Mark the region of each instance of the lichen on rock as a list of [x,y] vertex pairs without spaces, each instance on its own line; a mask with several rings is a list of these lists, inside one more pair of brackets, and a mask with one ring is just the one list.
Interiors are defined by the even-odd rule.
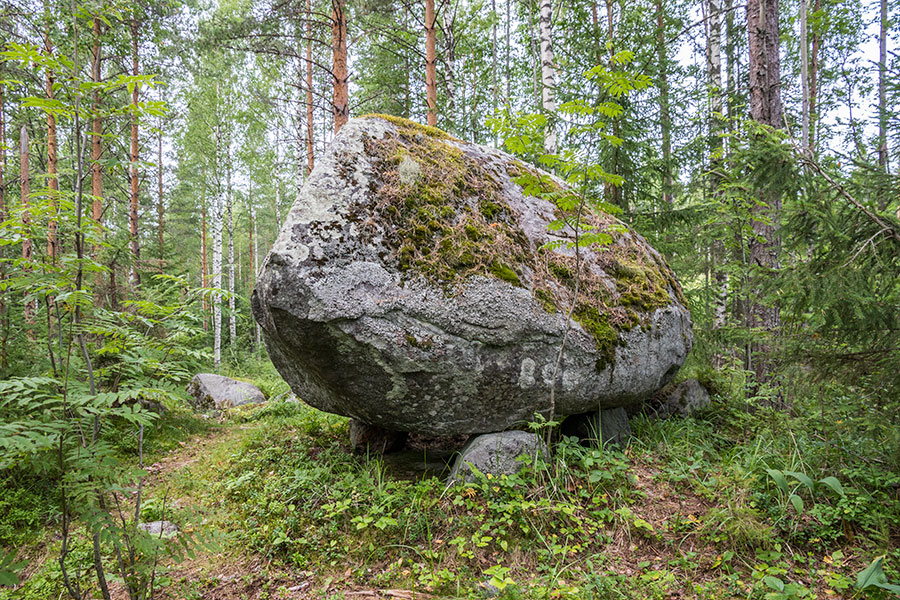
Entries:
[[[548,392],[563,336],[569,331],[566,353],[556,380],[556,411],[562,415],[627,404],[645,398],[671,379],[691,346],[690,320],[678,283],[660,255],[638,235],[608,214],[589,215],[592,227],[609,231],[613,241],[604,248],[582,248],[577,267],[574,251],[552,244],[565,238],[547,229],[559,209],[544,199],[527,196],[515,179],[530,167],[497,150],[456,140],[442,131],[393,117],[373,115],[348,122],[308,179],[262,269],[253,298],[254,315],[261,324],[273,362],[299,396],[315,406],[388,429],[432,434],[494,432],[548,410]],[[550,187],[565,184],[548,176]]]

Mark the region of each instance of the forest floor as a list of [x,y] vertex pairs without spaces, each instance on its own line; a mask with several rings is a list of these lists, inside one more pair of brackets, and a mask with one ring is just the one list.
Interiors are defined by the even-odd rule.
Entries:
[[[282,401],[237,409],[215,420],[183,413],[164,417],[157,436],[149,438],[142,521],[172,520],[187,537],[202,532],[210,539],[181,560],[161,564],[157,598],[168,600],[503,598],[768,599],[856,597],[855,576],[878,554],[900,559],[900,531],[895,522],[882,531],[869,530],[851,511],[897,510],[864,505],[878,499],[846,486],[844,498],[817,488],[813,494],[794,484],[789,491],[804,500],[801,510],[765,472],[770,465],[803,469],[773,438],[785,425],[772,419],[770,430],[755,432],[705,417],[657,421],[641,417],[632,421],[635,436],[624,452],[582,447],[568,439],[558,443],[548,464],[526,465],[521,475],[448,486],[445,481],[450,451],[424,448],[388,456],[352,454],[345,419],[322,413],[302,404]],[[58,598],[52,535],[28,549],[32,560],[19,589],[0,598]],[[117,599],[126,597],[120,584],[112,585]]]

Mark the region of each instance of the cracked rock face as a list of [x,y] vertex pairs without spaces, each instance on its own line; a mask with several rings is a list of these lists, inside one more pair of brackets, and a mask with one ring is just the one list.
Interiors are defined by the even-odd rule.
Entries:
[[[340,132],[305,184],[259,274],[251,305],[273,363],[298,397],[317,408],[388,429],[438,435],[500,431],[550,412],[549,391],[565,331],[570,329],[555,381],[555,414],[574,414],[640,402],[670,381],[692,347],[691,321],[677,282],[661,257],[639,236],[606,214],[595,218],[597,229],[610,230],[612,242],[607,248],[584,251],[577,264],[573,250],[541,248],[560,237],[547,231],[557,208],[546,200],[526,196],[515,178],[535,171],[500,151],[455,140],[437,131],[399,120],[373,117],[351,120]],[[575,297],[575,266],[582,267],[581,293]]]

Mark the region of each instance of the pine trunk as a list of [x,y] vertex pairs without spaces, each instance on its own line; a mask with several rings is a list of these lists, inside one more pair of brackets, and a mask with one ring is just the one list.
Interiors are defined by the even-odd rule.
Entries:
[[[134,85],[132,95],[131,138],[130,161],[131,168],[129,228],[131,239],[131,248],[133,264],[131,275],[131,281],[132,287],[137,288],[140,284],[140,244],[138,234],[139,190],[138,151],[138,119],[139,85]],[[138,51],[138,24],[136,19],[132,19],[131,24],[133,74],[136,78],[139,74]]]
[[544,151],[548,154],[557,154],[557,144],[555,124],[556,103],[555,99],[556,71],[552,41],[551,22],[552,12],[550,0],[541,0],[539,18],[540,53],[542,100],[542,107],[547,119],[544,140]]
[[[886,172],[888,167],[888,148],[887,139],[888,113],[886,103],[887,50],[887,43],[888,13],[887,0],[880,0],[879,63],[878,94],[878,107],[879,127],[878,146],[879,166]],[[886,206],[887,198],[882,202]]]
[[432,126],[437,126],[437,105],[436,64],[436,41],[435,18],[435,9],[434,0],[425,0],[425,25],[426,47],[426,78],[427,114],[427,125]]
[[314,165],[314,110],[312,86],[313,85],[312,68],[312,25],[311,0],[307,0],[306,6],[307,14],[307,18],[306,65],[306,111],[307,129],[306,143],[307,165],[307,175],[312,172]]
[[349,102],[347,52],[347,25],[345,7],[345,0],[332,0],[332,40],[334,89],[333,100],[334,122],[334,132],[337,133],[349,119]]
[[[749,50],[750,117],[759,123],[775,128],[781,128],[782,116],[778,19],[778,0],[749,0],[746,7],[747,15]],[[779,247],[777,235],[777,226],[781,205],[781,198],[775,193],[761,192],[754,208],[752,226],[754,235],[749,239],[748,264],[757,271],[751,292],[753,300],[748,307],[749,327],[767,332],[771,335],[776,334],[780,326],[780,312],[777,303],[767,304],[757,300],[760,295],[760,281],[768,272],[779,268]],[[754,360],[750,361],[756,376],[756,381],[761,384],[770,380],[771,363],[769,341],[761,341],[753,344]]]
[[[20,132],[20,178],[21,200],[21,217],[24,233],[24,238],[22,244],[22,256],[26,271],[31,269],[29,264],[32,260],[33,250],[33,243],[31,237],[30,190],[29,141],[26,126],[23,125]],[[25,302],[24,313],[25,321],[28,328],[28,336],[30,340],[34,339],[33,327],[36,305],[34,300],[29,300]]]
[[[661,176],[662,198],[662,205],[671,209],[674,201],[672,191],[672,138],[669,93],[668,68],[665,19],[663,0],[656,0],[657,50],[657,55],[659,74],[659,94],[660,122],[662,146],[662,172]],[[596,5],[592,5],[594,19],[596,22]]]

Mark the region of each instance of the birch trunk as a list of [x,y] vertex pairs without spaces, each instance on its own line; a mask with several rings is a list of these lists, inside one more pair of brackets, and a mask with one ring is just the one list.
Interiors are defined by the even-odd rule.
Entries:
[[436,72],[436,42],[435,19],[435,9],[434,0],[425,0],[425,26],[426,48],[426,74],[425,78],[426,86],[427,108],[427,124],[433,127],[437,125],[437,95]]
[[[222,259],[223,233],[221,209],[221,191],[217,190],[213,200],[211,215],[211,225],[213,240],[212,287],[218,290],[222,288]],[[218,292],[213,295],[214,363],[216,370],[221,366],[222,330],[222,303],[221,296]]]
[[810,144],[810,104],[809,79],[808,34],[808,0],[800,0],[799,12],[800,34],[799,42],[800,46],[801,86],[801,147],[808,156],[812,156]]
[[[821,37],[817,28],[814,28],[812,36],[812,44],[810,61],[809,86],[809,101],[810,139],[809,144],[811,155],[815,157],[818,137],[817,132],[818,121],[817,113],[818,79],[819,65],[819,57],[821,42]],[[818,14],[821,10],[821,0],[816,0],[813,9]]]
[[[205,170],[204,168],[201,196],[201,283],[203,288],[209,288],[208,267],[208,252],[207,229],[207,206],[206,189]],[[205,294],[202,301],[204,331],[208,331],[208,304]]]
[[541,0],[539,19],[540,53],[541,70],[542,104],[543,111],[547,117],[547,123],[545,127],[544,146],[545,154],[557,154],[557,144],[555,124],[556,103],[555,98],[556,72],[552,43],[551,24],[552,13],[550,0]]
[[[7,347],[9,327],[9,315],[6,297],[5,285],[6,275],[5,247],[0,247],[0,369],[5,369],[7,365]],[[0,83],[0,222],[5,222],[7,218],[7,212],[5,190],[6,148],[5,109],[4,86]],[[0,81],[4,80],[2,70],[0,69]]]
[[236,324],[235,301],[235,256],[233,210],[232,179],[232,169],[230,147],[230,141],[227,151],[227,162],[226,166],[227,170],[226,206],[228,235],[228,248],[229,298],[228,302],[229,310],[229,344],[234,348],[236,344]]

